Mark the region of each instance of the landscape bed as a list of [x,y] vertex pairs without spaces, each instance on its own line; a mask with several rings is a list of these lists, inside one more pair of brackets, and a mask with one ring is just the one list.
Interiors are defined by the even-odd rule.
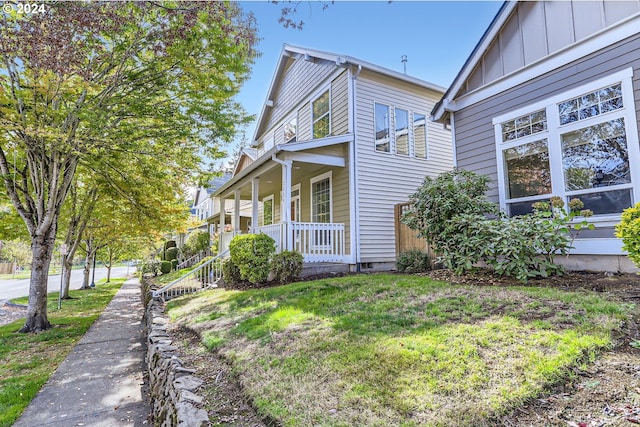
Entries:
[[175,327],[195,331],[204,346],[231,366],[248,400],[260,416],[288,426],[309,425],[481,425],[512,410],[572,375],[576,370],[585,369],[605,350],[613,346],[615,336],[632,314],[635,305],[610,300],[592,291],[566,291],[552,287],[452,285],[426,277],[402,275],[356,275],[269,288],[242,291],[217,289],[173,300],[167,304],[167,311]]

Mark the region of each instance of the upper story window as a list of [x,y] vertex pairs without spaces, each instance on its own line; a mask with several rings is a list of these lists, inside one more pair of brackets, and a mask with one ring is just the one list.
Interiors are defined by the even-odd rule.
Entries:
[[297,117],[296,119],[295,117],[290,120],[284,124],[284,142],[286,143],[291,142],[295,142],[297,137]]
[[427,145],[426,122],[426,116],[423,114],[413,113],[413,135],[414,147],[413,151],[415,157],[419,158],[426,159],[428,155],[427,152]]
[[383,104],[375,103],[375,147],[376,151],[386,152],[390,152],[390,131],[389,106]]
[[325,138],[331,134],[330,105],[330,95],[328,89],[312,103],[312,131],[313,139]]
[[[403,156],[412,156],[417,158],[426,159],[428,155],[427,150],[427,129],[426,114],[412,112],[406,109],[397,107],[391,107],[388,105],[374,102],[375,144],[375,150],[379,152],[392,153]],[[393,117],[393,123],[390,123],[390,117]]]
[[502,130],[502,142],[506,142],[521,138],[538,133],[543,132],[547,129],[546,112],[544,109],[533,113],[524,115],[513,120],[505,122],[501,124]]
[[396,154],[408,156],[409,154],[409,112],[403,109],[395,108],[395,124]]
[[[552,194],[563,197],[566,204],[570,198],[578,198],[597,215],[618,214],[638,200],[636,194],[640,194],[640,176],[633,171],[630,165],[640,163],[640,153],[635,115],[635,109],[623,105],[633,106],[632,71],[628,69],[579,88],[551,97],[532,106],[533,113],[517,114],[512,120],[508,117],[494,119],[498,165],[499,192],[501,204],[512,216],[530,212],[535,201],[548,199]],[[544,115],[544,126],[541,119]],[[588,86],[599,88],[595,90]]]
[[559,103],[558,107],[560,118],[560,124],[563,125],[574,122],[587,119],[607,112],[623,108],[622,86],[620,82],[619,83],[594,91],[566,101]]

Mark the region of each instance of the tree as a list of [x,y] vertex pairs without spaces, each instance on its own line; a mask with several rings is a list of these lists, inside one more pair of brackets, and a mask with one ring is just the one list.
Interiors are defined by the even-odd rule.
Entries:
[[[31,239],[33,255],[27,316],[22,332],[38,331],[50,328],[46,310],[47,275],[59,223],[60,212],[80,164],[101,171],[118,170],[114,158],[158,157],[164,159],[166,168],[184,179],[193,178],[200,168],[197,153],[213,158],[221,156],[219,146],[230,141],[237,126],[247,121],[245,115],[232,98],[247,76],[254,53],[255,31],[253,17],[244,15],[234,2],[56,2],[47,4],[44,13],[32,14],[2,13],[0,29],[0,172],[8,197],[26,225]],[[153,180],[158,176],[157,170],[146,170],[145,180]]]

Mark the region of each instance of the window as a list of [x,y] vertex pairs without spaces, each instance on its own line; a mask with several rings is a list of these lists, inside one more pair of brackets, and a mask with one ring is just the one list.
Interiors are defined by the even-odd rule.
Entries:
[[[332,192],[331,185],[332,173],[328,172],[310,180],[311,184],[311,221],[314,223],[330,223],[332,220]],[[330,248],[332,245],[332,232],[328,229],[323,229],[321,227],[311,231],[310,235],[311,239],[311,245],[314,249],[325,248]]]
[[329,91],[326,91],[312,103],[312,120],[313,126],[312,133],[314,139],[323,138],[328,136],[331,134],[330,111],[330,100]]
[[415,157],[425,159],[427,158],[427,149],[426,126],[426,117],[424,114],[414,113],[413,116],[413,124],[414,148],[413,152]]
[[408,156],[409,154],[409,115],[408,111],[403,109],[395,108],[395,127],[396,149],[396,154]]
[[558,107],[560,116],[560,124],[562,125],[586,119],[611,111],[623,108],[622,89],[621,82],[617,84],[597,90],[563,102],[559,103]]
[[547,129],[546,114],[545,110],[541,110],[536,112],[519,117],[514,120],[502,123],[502,142],[506,142],[542,132],[543,132]]
[[376,151],[385,152],[390,152],[390,135],[389,112],[389,106],[383,104],[375,103],[375,147]]
[[632,71],[627,69],[593,83],[597,90],[584,86],[542,101],[531,107],[532,112],[515,113],[510,119],[507,115],[494,119],[498,165],[498,173],[501,206],[507,210],[511,216],[531,212],[531,206],[535,201],[548,200],[551,195],[563,196],[566,204],[570,198],[578,198],[597,215],[618,214],[634,203],[634,191],[640,190],[640,182],[634,182],[631,164],[640,164],[634,108],[625,109],[624,105],[634,106],[631,82]]
[[284,141],[285,143],[294,142],[296,141],[297,133],[297,118],[294,117],[294,118],[290,120],[284,124]]
[[269,225],[273,224],[274,216],[274,197],[275,196],[271,195],[263,199],[263,226]]
[[316,180],[312,180],[311,187],[311,216],[312,222],[323,223],[331,223],[331,176],[327,176]]

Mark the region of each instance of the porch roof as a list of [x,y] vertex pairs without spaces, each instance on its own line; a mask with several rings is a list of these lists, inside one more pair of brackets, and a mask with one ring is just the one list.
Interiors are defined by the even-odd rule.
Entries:
[[[307,150],[335,145],[353,141],[355,136],[351,133],[341,135],[307,141],[295,142],[276,145],[266,152],[244,169],[234,176],[212,194],[212,197],[219,197],[228,192],[263,166],[270,162],[273,162],[272,158],[280,153],[290,152],[291,153],[301,153]],[[310,158],[299,157],[292,160],[312,162]],[[317,159],[330,160],[323,158],[326,156],[316,156]],[[344,166],[344,164],[329,164],[335,166]]]

